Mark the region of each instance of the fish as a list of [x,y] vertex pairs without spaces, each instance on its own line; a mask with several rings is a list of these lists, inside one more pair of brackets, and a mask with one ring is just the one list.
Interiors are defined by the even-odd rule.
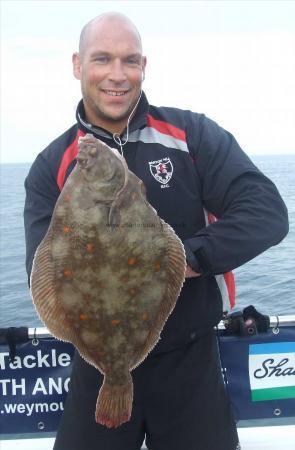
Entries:
[[37,249],[34,257],[30,281],[31,296],[39,316],[53,336],[60,340],[71,342],[86,361],[100,371],[104,376],[103,384],[99,390],[94,418],[96,422],[110,428],[116,428],[129,421],[132,413],[133,393],[132,370],[142,362],[158,342],[165,323],[175,306],[184,282],[186,265],[185,251],[182,242],[171,227],[161,219],[148,201],[144,184],[128,167],[124,157],[118,152],[88,133],[78,141],[77,162],[58,197],[47,232]]

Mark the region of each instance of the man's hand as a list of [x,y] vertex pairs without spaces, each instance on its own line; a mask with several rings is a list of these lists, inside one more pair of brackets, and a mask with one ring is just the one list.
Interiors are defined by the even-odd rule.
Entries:
[[185,277],[188,278],[197,277],[201,275],[201,274],[194,271],[193,270],[189,265],[186,266],[186,270]]

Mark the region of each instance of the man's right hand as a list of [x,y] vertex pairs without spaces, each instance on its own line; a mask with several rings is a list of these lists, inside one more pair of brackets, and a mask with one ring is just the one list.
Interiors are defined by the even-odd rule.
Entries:
[[191,278],[200,276],[201,274],[194,271],[193,270],[189,265],[186,266],[186,270],[185,277],[187,278]]

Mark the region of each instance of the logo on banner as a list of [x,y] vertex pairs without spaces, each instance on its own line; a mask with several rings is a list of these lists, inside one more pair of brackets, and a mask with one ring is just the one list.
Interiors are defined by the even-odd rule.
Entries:
[[255,344],[249,346],[249,374],[252,397],[252,401],[259,401],[281,399],[295,398],[295,342],[279,342],[281,343]]
[[169,187],[168,183],[172,176],[173,172],[173,166],[171,161],[170,158],[166,157],[159,160],[149,162],[150,171],[153,177],[160,183],[161,183],[161,188],[168,187]]

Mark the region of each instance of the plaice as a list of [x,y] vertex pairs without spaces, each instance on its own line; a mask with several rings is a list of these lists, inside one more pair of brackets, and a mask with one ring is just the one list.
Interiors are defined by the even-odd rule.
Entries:
[[76,166],[68,178],[56,204],[48,231],[36,252],[31,277],[31,291],[33,300],[40,317],[53,335],[59,339],[72,342],[84,359],[104,374],[104,382],[99,392],[95,414],[96,421],[109,427],[117,427],[131,418],[133,396],[132,369],[139,365],[158,341],[166,320],[174,308],[184,280],[186,263],[183,245],[170,226],[161,220],[146,198],[144,184],[127,167],[126,162],[116,150],[112,149],[88,133],[79,140],[79,149]]

